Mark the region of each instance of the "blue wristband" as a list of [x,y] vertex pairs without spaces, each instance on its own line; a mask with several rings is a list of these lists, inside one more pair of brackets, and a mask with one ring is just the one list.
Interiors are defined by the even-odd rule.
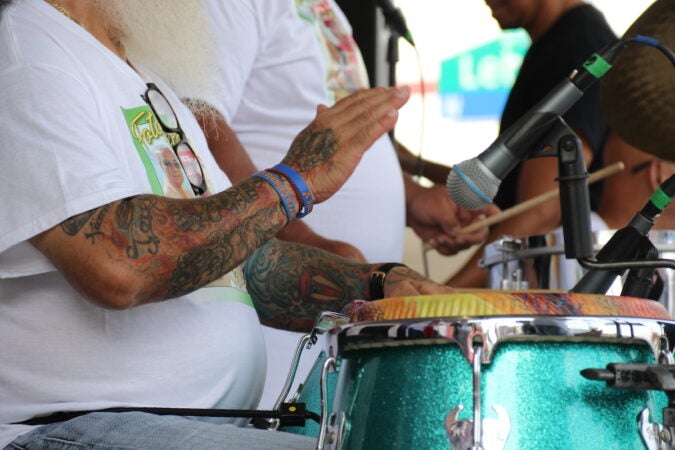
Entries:
[[268,171],[261,171],[252,175],[263,180],[273,187],[281,200],[286,218],[288,224],[292,221],[296,214],[296,209],[292,199],[293,192],[292,194],[285,186],[283,181],[279,175]]
[[278,164],[267,170],[278,173],[288,178],[298,197],[300,204],[300,209],[295,217],[297,218],[301,218],[312,212],[314,201],[313,195],[302,177],[293,169],[287,165],[283,164]]

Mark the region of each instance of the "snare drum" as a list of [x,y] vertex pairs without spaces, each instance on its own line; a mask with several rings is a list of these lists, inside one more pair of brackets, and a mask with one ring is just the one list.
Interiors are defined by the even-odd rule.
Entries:
[[[487,288],[508,290],[521,289],[569,290],[579,281],[586,271],[574,260],[565,258],[562,229],[558,229],[546,235],[537,235],[520,238],[505,236],[486,246],[484,256],[479,265],[489,271]],[[675,231],[667,230],[657,230],[649,233],[650,240],[657,249],[661,258],[675,259]],[[657,269],[664,283],[664,291],[659,299],[668,309],[671,317],[675,316],[675,276],[671,269]],[[598,251],[609,241],[615,230],[592,231],[594,251]],[[607,293],[611,295],[620,295],[622,290],[622,279],[618,277]]]
[[568,449],[655,449],[653,433],[640,433],[654,422],[662,422],[661,409],[667,405],[666,395],[656,391],[618,391],[583,378],[579,371],[612,363],[654,363],[662,357],[670,361],[675,327],[664,307],[657,302],[622,297],[576,294],[483,292],[389,299],[362,304],[353,313],[351,323],[332,330],[330,349],[342,359],[331,412],[321,437],[330,449],[511,449],[515,450]]

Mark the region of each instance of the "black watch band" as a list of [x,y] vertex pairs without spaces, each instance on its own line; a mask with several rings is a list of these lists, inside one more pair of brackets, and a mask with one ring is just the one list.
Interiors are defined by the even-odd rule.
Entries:
[[384,298],[384,282],[389,271],[395,267],[407,267],[403,264],[399,263],[386,263],[381,265],[371,273],[369,281],[369,290],[370,300],[378,300]]

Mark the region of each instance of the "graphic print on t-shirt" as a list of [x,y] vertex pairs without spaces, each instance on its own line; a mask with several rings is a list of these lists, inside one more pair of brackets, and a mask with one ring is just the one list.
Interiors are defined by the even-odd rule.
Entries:
[[175,198],[192,198],[194,195],[186,174],[185,170],[198,170],[197,161],[190,155],[181,156],[182,164],[172,147],[170,139],[177,140],[178,136],[173,134],[169,135],[164,132],[149,106],[145,105],[134,108],[128,109],[122,109],[134,144],[144,165],[154,194]]
[[332,95],[335,102],[361,89],[368,88],[369,84],[368,78],[360,51],[347,26],[333,9],[328,0],[295,0],[299,16],[313,24],[325,56],[327,69],[327,86]]
[[[148,105],[144,105],[134,108],[126,109],[122,108],[123,113],[136,149],[144,166],[154,194],[174,198],[193,198],[194,196],[185,171],[200,170],[197,164],[201,164],[195,159],[196,154],[184,155],[176,155],[169,140],[178,140],[178,135],[165,133]],[[241,266],[234,269],[208,285],[191,293],[191,297],[199,301],[232,301],[252,306],[252,301],[246,290],[246,283]],[[206,196],[213,190],[205,172],[207,187]]]

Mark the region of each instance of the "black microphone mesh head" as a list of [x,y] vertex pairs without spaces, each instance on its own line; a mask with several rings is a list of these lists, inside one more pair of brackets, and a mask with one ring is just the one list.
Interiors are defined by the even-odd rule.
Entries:
[[[462,208],[471,210],[478,209],[489,204],[496,194],[500,184],[501,180],[491,173],[485,165],[478,158],[473,158],[454,166],[447,179],[447,190],[450,196],[455,203]],[[481,196],[476,190],[483,194]],[[463,177],[459,175],[463,173]]]

